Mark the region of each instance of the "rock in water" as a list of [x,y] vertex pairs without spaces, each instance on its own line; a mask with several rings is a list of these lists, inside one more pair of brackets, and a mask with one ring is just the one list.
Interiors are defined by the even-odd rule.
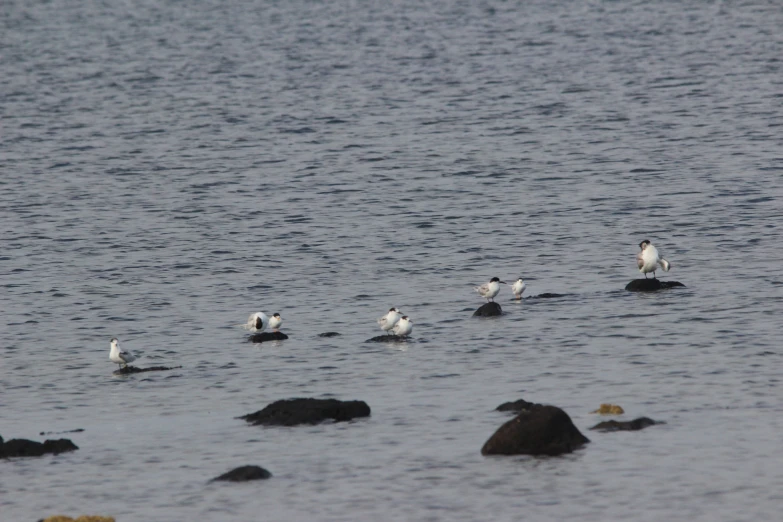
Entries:
[[572,452],[590,441],[575,427],[567,413],[555,406],[534,404],[532,408],[524,410],[514,418],[502,425],[483,446],[481,451],[482,455],[515,455],[519,454],[555,456]]
[[267,425],[290,426],[305,424],[316,424],[328,420],[332,420],[336,422],[347,421],[355,418],[370,416],[370,407],[363,401],[343,401],[332,399],[297,398],[277,401],[256,412],[240,417],[253,425]]
[[499,304],[495,302],[490,302],[485,304],[480,307],[474,312],[473,316],[485,317],[498,316],[502,315],[502,310]]
[[260,343],[268,341],[277,340],[283,340],[288,339],[288,336],[279,331],[277,332],[265,332],[255,333],[249,336],[248,341],[255,343]]
[[506,412],[509,411],[517,414],[524,410],[529,410],[533,408],[536,404],[521,399],[513,402],[507,402],[502,404],[496,408],[496,411]]
[[685,285],[676,281],[664,281],[654,278],[647,278],[645,279],[635,279],[628,283],[625,288],[627,291],[640,292],[647,292],[676,287],[685,287]]
[[113,372],[114,375],[123,375],[139,373],[158,371],[165,371],[182,368],[182,366],[170,367],[160,366],[143,368],[139,368],[132,366],[125,366]]
[[411,339],[406,336],[390,335],[386,334],[384,335],[380,335],[367,340],[364,342],[379,342],[383,343],[396,342],[407,342]]
[[213,479],[213,481],[225,481],[240,482],[271,478],[272,474],[267,470],[258,466],[252,465],[246,465],[234,469]]
[[661,421],[655,421],[646,417],[642,417],[629,421],[619,421],[611,420],[602,422],[588,429],[595,430],[604,432],[623,431],[637,431],[656,424],[665,424]]
[[337,337],[335,336],[340,336],[341,334],[337,332],[326,332],[318,335],[318,337],[326,338]]
[[24,457],[41,456],[45,454],[57,454],[79,449],[71,440],[67,439],[47,440],[43,443],[38,442],[25,439],[14,439],[4,442],[0,436],[0,458],[11,457]]

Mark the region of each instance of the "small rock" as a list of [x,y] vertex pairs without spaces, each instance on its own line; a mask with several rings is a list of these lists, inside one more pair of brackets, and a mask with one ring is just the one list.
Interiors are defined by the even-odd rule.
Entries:
[[595,430],[604,432],[625,431],[637,431],[656,424],[665,424],[665,422],[659,421],[655,421],[646,417],[642,417],[629,421],[618,421],[612,420],[608,421],[604,421],[588,429]]
[[272,474],[267,470],[258,466],[252,465],[246,465],[234,469],[220,476],[213,479],[213,481],[225,481],[240,482],[271,478]]
[[340,336],[341,334],[337,332],[326,332],[318,335],[318,337],[326,338],[337,337],[335,336]]
[[568,414],[558,407],[546,405],[533,404],[530,409],[523,410],[514,418],[502,425],[487,441],[480,452],[484,455],[515,455],[519,454],[555,456],[572,452],[590,441],[574,426]]
[[473,317],[485,317],[498,316],[502,315],[502,309],[498,303],[494,302],[488,302],[480,307],[474,312]]
[[252,334],[248,338],[249,341],[255,343],[260,343],[268,341],[277,340],[284,340],[289,338],[285,333],[279,332],[261,332]]
[[397,342],[407,342],[411,339],[406,336],[391,335],[385,334],[387,335],[380,335],[367,340],[364,342],[378,342],[382,343]]
[[600,405],[599,409],[589,412],[595,414],[595,413],[603,415],[616,415],[623,414],[624,412],[623,408],[618,405],[609,404],[605,403]]
[[509,411],[517,414],[524,410],[528,410],[537,405],[521,399],[513,402],[507,402],[502,404],[496,408],[496,411],[500,411],[504,412]]
[[154,367],[140,368],[132,366],[125,366],[113,372],[114,375],[124,375],[140,373],[158,371],[165,371],[182,368],[181,366],[172,367],[158,366]]
[[14,439],[4,442],[0,436],[0,458],[15,457],[26,457],[41,456],[47,454],[57,454],[79,449],[71,440],[67,439],[47,440],[43,443],[38,442],[25,439]]
[[94,516],[88,515],[82,515],[75,519],[67,516],[61,515],[54,515],[38,522],[115,522],[115,519],[112,517]]
[[370,407],[363,401],[343,401],[332,399],[297,398],[277,401],[256,412],[240,417],[253,425],[267,425],[290,426],[305,424],[316,424],[328,420],[334,420],[335,422],[348,421],[355,418],[370,416]]
[[528,297],[528,299],[547,298],[556,298],[565,297],[568,295],[566,294],[547,293],[543,293],[537,295]]
[[636,292],[645,292],[654,291],[676,287],[685,287],[685,285],[676,281],[662,281],[656,278],[648,278],[644,279],[637,279],[633,280],[626,285],[625,290]]

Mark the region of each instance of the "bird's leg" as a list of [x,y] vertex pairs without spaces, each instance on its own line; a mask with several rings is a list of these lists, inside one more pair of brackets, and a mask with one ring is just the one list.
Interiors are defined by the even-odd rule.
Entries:
[[656,275],[654,270],[653,273],[654,279],[656,279]]
[[645,275],[645,279],[649,278],[648,277],[646,272],[643,274]]

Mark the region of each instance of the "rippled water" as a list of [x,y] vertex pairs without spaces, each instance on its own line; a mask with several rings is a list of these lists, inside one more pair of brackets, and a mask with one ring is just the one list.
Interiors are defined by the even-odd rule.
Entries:
[[[42,439],[41,431],[86,430],[68,435],[81,450],[60,456],[0,461],[0,510],[3,520],[30,520],[60,512],[110,514],[125,521],[236,520],[771,520],[779,517],[783,472],[777,457],[782,429],[780,328],[783,282],[780,270],[783,120],[783,12],[776,2],[318,2],[68,2],[2,2],[0,37],[0,213],[2,217],[0,371],[0,436]],[[502,402],[519,398],[562,406],[593,443],[565,458],[484,458],[478,450],[507,417],[492,410]],[[298,396],[365,399],[373,410],[369,421],[292,429],[250,427],[236,418],[278,399]],[[687,288],[648,295],[626,293],[638,242],[651,238],[673,264],[665,279],[683,281]],[[508,288],[498,297],[506,313],[501,319],[471,319],[481,301],[470,288],[496,275],[507,280],[525,276],[529,296],[554,291],[566,297],[511,303]],[[601,434],[586,430],[600,419],[588,413],[602,402],[620,403],[629,419],[644,415],[668,422],[640,432]],[[373,320],[394,304],[415,320],[414,343],[374,346],[363,341],[380,333]],[[281,312],[288,341],[253,345],[236,326],[252,311]],[[182,365],[175,371],[116,378],[107,356],[112,335],[143,356],[137,365]],[[207,480],[243,463],[264,465],[275,477],[260,484],[210,484]]]

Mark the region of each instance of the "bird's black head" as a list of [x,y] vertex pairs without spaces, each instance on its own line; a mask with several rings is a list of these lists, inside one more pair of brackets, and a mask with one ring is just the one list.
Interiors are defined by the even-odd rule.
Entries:
[[500,282],[500,279],[498,277],[494,277],[489,281],[492,282]]
[[646,239],[639,243],[640,248],[643,250],[644,250],[647,245],[651,244],[650,240]]
[[401,319],[403,319],[407,320],[408,318],[408,316],[402,316]]
[[397,312],[398,310],[394,307],[393,307],[388,310],[391,312]]
[[279,313],[275,313],[274,312],[273,317],[278,318],[280,317],[280,314]]
[[261,317],[257,317],[256,320],[255,327],[257,328],[261,328],[265,325],[263,325],[263,321]]

